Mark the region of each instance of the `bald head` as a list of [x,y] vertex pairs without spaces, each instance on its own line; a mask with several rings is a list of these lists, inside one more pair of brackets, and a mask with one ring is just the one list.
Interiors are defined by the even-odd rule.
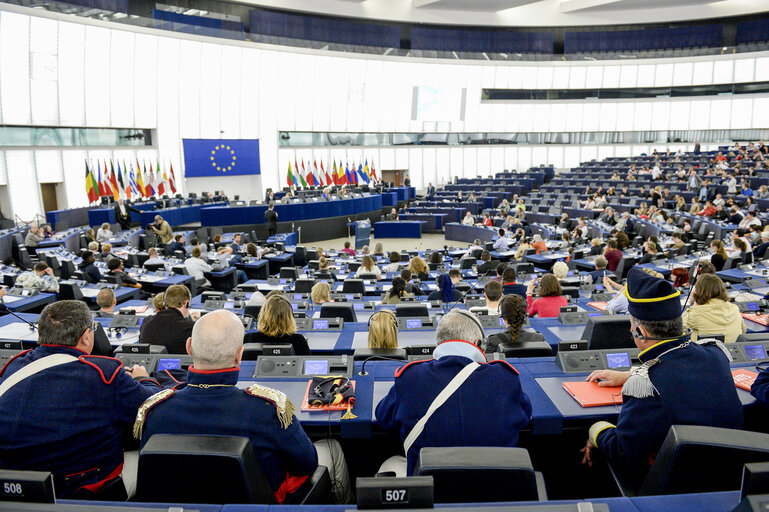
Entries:
[[187,348],[189,353],[193,358],[195,368],[205,370],[231,368],[239,365],[242,354],[244,331],[243,324],[237,316],[227,310],[218,310],[202,316],[194,325],[191,338],[187,341]]

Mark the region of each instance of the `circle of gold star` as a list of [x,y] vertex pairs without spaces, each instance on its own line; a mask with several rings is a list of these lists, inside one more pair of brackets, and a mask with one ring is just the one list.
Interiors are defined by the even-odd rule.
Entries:
[[[211,152],[210,158],[212,167],[216,168],[217,171],[226,172],[232,169],[236,164],[236,158],[235,151],[228,145],[217,145]],[[219,162],[220,157],[226,162],[229,158],[229,164],[223,164]],[[222,154],[219,154],[220,150]]]

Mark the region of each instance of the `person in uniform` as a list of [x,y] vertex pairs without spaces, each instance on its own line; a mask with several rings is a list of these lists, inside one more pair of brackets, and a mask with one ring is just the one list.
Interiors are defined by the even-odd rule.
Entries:
[[277,232],[277,227],[278,213],[274,209],[274,202],[270,202],[267,210],[265,211],[264,218],[268,228],[268,236],[274,236]]
[[7,469],[49,471],[53,474],[56,498],[71,498],[126,499],[126,490],[120,477],[124,461],[121,439],[125,430],[133,421],[140,405],[160,389],[156,382],[149,379],[146,370],[139,365],[125,370],[120,361],[110,357],[90,356],[94,343],[94,321],[88,308],[82,301],[64,300],[48,305],[40,315],[38,327],[38,348],[20,353],[10,360],[0,372],[0,467]]
[[643,482],[652,460],[664,441],[671,425],[696,425],[738,429],[743,425],[742,405],[738,397],[729,365],[731,358],[722,342],[706,338],[693,342],[683,328],[679,292],[666,280],[648,274],[635,266],[629,271],[626,290],[632,331],[642,365],[631,372],[604,370],[595,371],[588,376],[587,381],[600,381],[599,386],[622,386],[622,406],[617,425],[602,421],[595,423],[590,429],[582,463],[592,464],[593,450],[600,450],[613,468],[632,484],[638,486]]
[[298,489],[319,464],[327,466],[339,500],[346,503],[351,499],[349,479],[342,450],[338,442],[331,440],[318,441],[313,445],[294,414],[295,407],[283,392],[256,384],[244,389],[236,388],[243,351],[244,326],[237,316],[227,310],[218,310],[205,315],[195,324],[191,336],[186,342],[186,349],[193,358],[193,365],[189,368],[186,384],[154,395],[141,406],[136,416],[134,435],[142,440],[142,447],[153,434],[195,434],[245,436],[250,439],[261,467],[278,503],[282,503],[288,495]]
[[114,214],[116,222],[120,225],[123,230],[126,230],[130,228],[131,220],[131,212],[141,214],[141,210],[139,210],[131,206],[126,204],[123,199],[119,199],[116,206],[114,208]]
[[[532,407],[528,397],[522,390],[517,370],[505,361],[487,361],[484,351],[485,334],[479,320],[470,312],[453,310],[441,318],[436,331],[436,348],[432,360],[411,362],[396,371],[394,385],[376,407],[376,419],[380,427],[386,430],[397,430],[404,444],[406,457],[396,456],[389,459],[380,467],[380,472],[394,472],[398,477],[412,475],[421,447],[481,446],[516,447],[520,430],[530,422]],[[431,416],[426,416],[428,410],[441,392],[457,383],[460,378],[465,378]]]

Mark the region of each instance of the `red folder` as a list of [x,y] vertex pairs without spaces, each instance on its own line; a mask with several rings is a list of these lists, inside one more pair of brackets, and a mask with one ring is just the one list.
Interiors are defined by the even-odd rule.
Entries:
[[732,373],[735,385],[739,388],[750,392],[753,382],[754,383],[758,375],[756,372],[751,371],[743,369],[734,369]]
[[622,386],[608,387],[600,387],[597,382],[571,381],[563,383],[563,387],[583,408],[590,407],[613,405],[621,405],[623,401],[622,394]]
[[753,322],[766,326],[769,326],[769,315],[765,314],[742,313],[742,317]]
[[607,307],[608,302],[588,302],[587,305],[601,311],[605,311]]

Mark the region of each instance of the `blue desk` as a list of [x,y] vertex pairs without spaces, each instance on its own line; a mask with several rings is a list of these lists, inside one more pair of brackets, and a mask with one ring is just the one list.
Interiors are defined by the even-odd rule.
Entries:
[[[141,284],[144,291],[154,292],[157,291],[163,291],[172,285],[180,284],[181,285],[186,285],[194,280],[194,277],[189,275],[182,275],[174,274],[170,276],[158,276],[153,272],[149,272],[135,277],[137,281]],[[156,278],[161,277],[161,279]]]
[[44,240],[39,243],[38,248],[42,249],[60,246],[64,246],[69,251],[73,253],[77,252],[80,248],[80,235],[84,230],[84,228],[72,228],[60,233],[56,233],[53,237]]
[[[274,209],[278,214],[278,222],[286,222],[345,216],[351,216],[367,212],[382,211],[382,196],[378,194],[373,194],[365,197],[304,203],[276,204]],[[202,226],[218,226],[264,224],[264,213],[267,209],[267,205],[257,205],[253,206],[208,206],[201,211],[200,220]]]
[[71,227],[87,225],[89,220],[88,216],[92,206],[62,210],[57,210],[46,212],[46,220],[55,230],[57,223],[66,223]]
[[381,194],[382,198],[382,207],[393,207],[397,206],[398,202],[398,196],[397,192],[384,192]]
[[383,221],[374,223],[374,235],[376,239],[387,238],[421,238],[421,234],[423,221]]
[[155,215],[159,215],[173,227],[181,225],[190,224],[201,222],[201,212],[210,207],[217,207],[227,206],[225,202],[207,203],[203,205],[198,204],[173,208],[169,208],[143,212],[140,217],[140,222],[143,227],[154,222]]
[[283,233],[277,234],[267,238],[266,243],[269,244],[273,244],[278,242],[282,242],[286,246],[294,246],[298,245],[298,232],[292,232],[290,233]]
[[443,227],[445,220],[448,216],[448,214],[417,214],[407,213],[405,214],[400,214],[398,218],[402,221],[421,221],[425,223],[423,227],[424,230],[439,231],[443,231]]
[[[139,290],[131,287],[121,287],[113,290],[117,303],[120,303],[139,298]],[[90,284],[80,288],[85,298],[91,303],[96,304],[97,296],[100,289],[94,284]]]
[[10,310],[14,312],[23,312],[41,308],[56,301],[56,294],[52,293],[40,293],[30,297],[20,297],[16,300],[12,301],[8,298],[12,296],[6,296],[4,302],[8,308]]
[[255,260],[254,259],[245,262],[236,264],[236,268],[245,271],[248,279],[266,280],[269,272],[269,263],[267,259]]
[[[91,226],[99,226],[104,223],[115,224],[116,220],[114,214],[114,207],[108,208],[96,208],[88,211],[88,224]],[[146,202],[139,202],[131,204],[131,206],[139,210],[146,211],[154,210],[158,204],[154,201],[148,201]],[[141,223],[141,215],[134,212],[130,212],[132,223]]]
[[483,242],[489,242],[493,240],[497,234],[497,230],[481,226],[467,226],[457,223],[449,223],[445,225],[445,239],[447,240],[471,243],[477,238]]

